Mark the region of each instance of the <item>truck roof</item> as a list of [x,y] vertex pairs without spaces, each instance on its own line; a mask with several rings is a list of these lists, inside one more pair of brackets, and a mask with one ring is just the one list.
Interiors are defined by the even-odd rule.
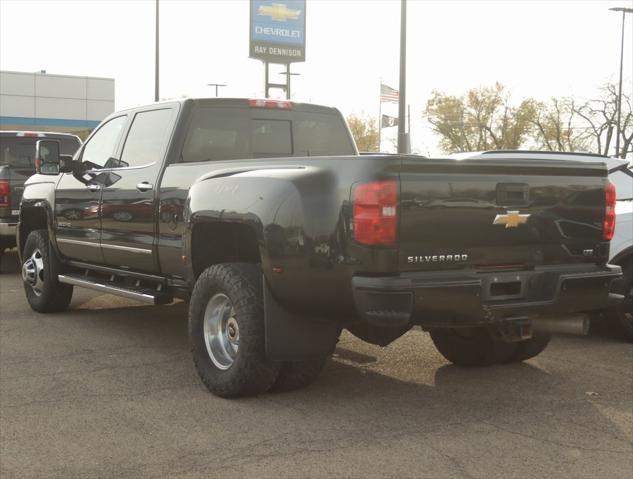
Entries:
[[[232,108],[242,108],[246,107],[257,108],[265,108],[287,110],[293,110],[305,112],[320,112],[327,113],[339,112],[338,108],[309,103],[305,103],[288,100],[275,99],[221,98],[194,97],[196,98],[187,98],[161,101],[154,104],[156,105],[177,103],[182,105],[189,103],[202,104],[206,106],[214,106]],[[115,112],[115,114],[125,112],[147,107],[153,104],[145,104],[122,110]]]

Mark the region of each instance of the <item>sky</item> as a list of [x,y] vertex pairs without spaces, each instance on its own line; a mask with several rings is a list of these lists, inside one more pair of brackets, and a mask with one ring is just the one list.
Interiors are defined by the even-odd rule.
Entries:
[[[421,114],[433,90],[459,95],[472,88],[503,83],[517,102],[528,96],[542,100],[569,95],[585,99],[596,95],[598,88],[606,82],[618,80],[620,56],[621,14],[609,11],[610,7],[633,7],[633,0],[569,1],[531,0],[462,1],[452,0],[409,0],[407,31],[407,101],[411,106],[411,134],[413,151],[425,154],[438,154],[437,142]],[[0,69],[115,78],[115,106],[117,110],[154,101],[154,0],[0,0]],[[292,64],[292,99],[339,107],[342,112],[378,117],[380,81],[398,89],[400,0],[306,0],[306,62]],[[245,0],[160,0],[160,98],[213,97],[216,91],[208,83],[226,83],[219,96],[232,97],[264,97],[264,69],[262,61],[249,58],[249,2]],[[627,17],[625,43],[624,92],[633,92],[633,15]],[[398,113],[395,105],[384,105],[382,113]],[[396,136],[393,127],[384,137]]]

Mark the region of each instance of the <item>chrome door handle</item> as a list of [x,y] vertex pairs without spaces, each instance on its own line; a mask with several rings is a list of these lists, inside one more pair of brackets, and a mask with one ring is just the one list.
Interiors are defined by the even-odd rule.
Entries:
[[92,192],[96,192],[100,190],[101,189],[101,185],[97,184],[88,184],[87,187],[88,190]]
[[136,185],[136,187],[139,191],[144,192],[151,190],[153,187],[153,185],[148,182],[141,182]]

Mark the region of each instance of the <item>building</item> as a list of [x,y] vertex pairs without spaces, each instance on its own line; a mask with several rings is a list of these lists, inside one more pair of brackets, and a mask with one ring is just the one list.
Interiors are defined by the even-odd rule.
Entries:
[[44,71],[35,73],[0,71],[0,130],[26,130],[71,132],[84,137],[107,116],[114,111],[114,79],[106,78],[48,74]]

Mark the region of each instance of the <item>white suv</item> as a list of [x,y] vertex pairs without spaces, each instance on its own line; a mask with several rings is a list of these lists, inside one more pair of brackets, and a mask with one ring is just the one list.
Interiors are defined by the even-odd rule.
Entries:
[[616,227],[610,248],[610,263],[620,265],[623,270],[623,279],[616,284],[616,292],[625,295],[625,301],[621,306],[607,313],[615,322],[629,340],[633,340],[633,172],[624,160],[608,158],[607,165],[609,169],[609,180],[616,186]]

